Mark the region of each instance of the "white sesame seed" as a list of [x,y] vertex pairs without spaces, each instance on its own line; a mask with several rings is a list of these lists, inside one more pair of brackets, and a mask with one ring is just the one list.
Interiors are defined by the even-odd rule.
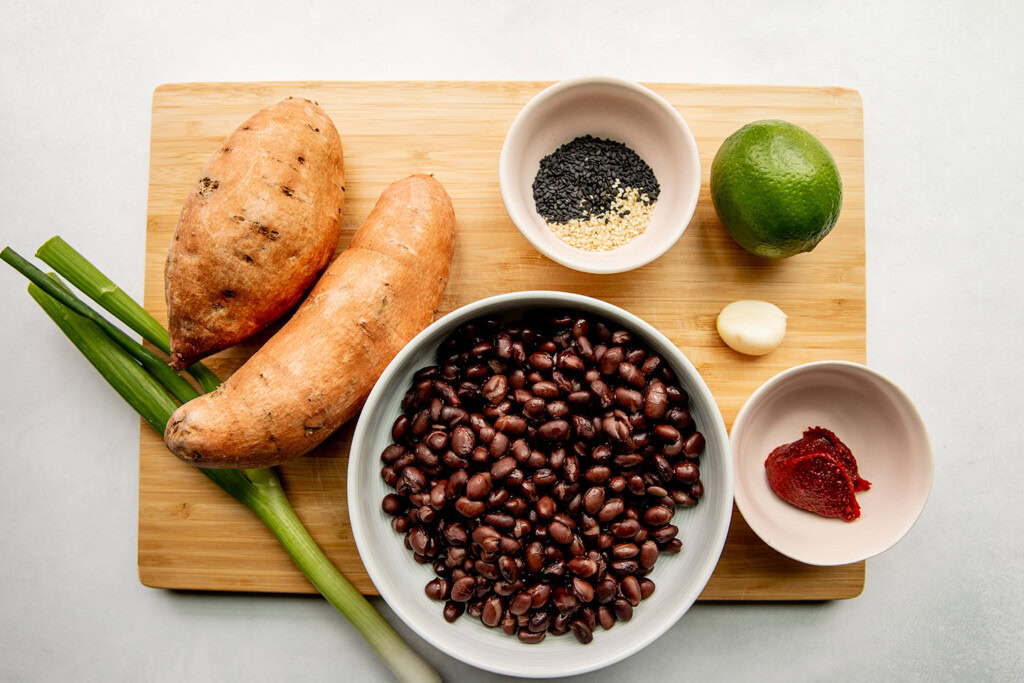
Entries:
[[592,216],[585,220],[576,218],[566,222],[548,222],[548,227],[562,240],[572,246],[590,251],[606,251],[622,246],[644,232],[650,221],[656,202],[650,202],[647,193],[641,195],[636,188],[629,187],[619,188],[617,180],[615,186],[618,190],[615,200],[608,211]]

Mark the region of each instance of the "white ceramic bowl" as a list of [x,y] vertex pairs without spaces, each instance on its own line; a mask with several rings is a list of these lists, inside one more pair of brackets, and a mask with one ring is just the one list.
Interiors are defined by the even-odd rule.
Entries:
[[[890,548],[910,530],[925,506],[932,485],[933,461],[928,435],[922,420],[910,399],[890,379],[862,365],[841,361],[822,361],[794,367],[775,376],[751,395],[734,421],[731,436],[736,482],[735,493],[737,506],[750,527],[771,547],[792,558],[811,565],[842,565],[866,559]],[[850,448],[857,461],[860,475],[872,483],[870,490],[856,494],[862,517],[851,522],[820,516],[788,504],[769,487],[764,462],[774,448],[801,438],[803,431],[815,425],[830,429]]]
[[[520,292],[483,299],[451,313],[429,326],[405,347],[388,366],[368,398],[356,427],[349,457],[347,493],[351,526],[361,559],[382,597],[407,625],[438,649],[473,666],[503,674],[538,678],[578,674],[607,666],[636,652],[665,632],[692,604],[706,584],[718,560],[725,541],[732,510],[732,471],[727,433],[716,403],[696,369],[670,341],[646,322],[619,308],[593,298],[557,292]],[[650,576],[657,586],[656,593],[637,608],[631,621],[616,624],[611,631],[596,630],[592,644],[582,646],[570,635],[546,638],[541,644],[527,645],[466,615],[449,625],[442,617],[442,603],[427,599],[423,587],[434,575],[430,566],[417,564],[381,508],[381,501],[390,490],[380,478],[380,452],[391,443],[390,431],[415,370],[437,362],[436,351],[443,339],[465,322],[485,315],[513,320],[542,308],[581,311],[602,317],[636,333],[669,363],[690,397],[692,415],[706,438],[706,449],[701,459],[701,474],[706,493],[697,507],[678,511],[671,522],[679,527],[684,551],[661,558]]]
[[[564,266],[588,273],[617,273],[640,267],[658,258],[676,243],[690,222],[697,204],[701,182],[700,158],[695,140],[682,116],[665,100],[649,89],[632,82],[606,77],[582,77],[562,81],[547,88],[533,98],[521,111],[507,133],[499,163],[499,177],[502,195],[508,213],[519,230],[541,253]],[[541,159],[575,138],[588,134],[625,143],[649,164],[659,182],[660,193],[650,224],[644,233],[623,246],[604,252],[587,251],[566,244],[551,231],[536,210],[532,187]]]

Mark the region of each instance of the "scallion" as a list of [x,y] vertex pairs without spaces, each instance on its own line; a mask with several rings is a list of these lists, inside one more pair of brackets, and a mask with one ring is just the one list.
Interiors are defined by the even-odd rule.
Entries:
[[67,288],[59,285],[31,263],[9,248],[4,248],[0,254],[0,258],[20,272],[39,288],[76,313],[90,320],[121,348],[133,357],[181,402],[186,402],[200,395],[193,387],[166,364],[162,359],[101,316],[71,293]]
[[[166,354],[171,354],[168,331],[151,315],[89,261],[60,237],[55,236],[43,244],[36,252],[36,257],[49,265],[70,283],[103,308]],[[216,375],[202,363],[197,363],[187,369],[188,373],[193,376],[205,392],[213,391],[220,383]]]
[[[272,532],[298,567],[310,581],[360,632],[394,674],[402,681],[431,682],[441,680],[433,668],[409,647],[363,596],[352,586],[323,553],[299,520],[286,495],[274,469],[243,470],[199,468],[201,472],[254,512]],[[141,360],[113,338],[109,330],[120,331],[78,299],[53,275],[44,275],[8,249],[1,252],[4,259],[32,280],[29,293],[87,359],[127,402],[161,435],[177,405],[155,378],[140,364]],[[89,290],[76,284],[83,293]]]

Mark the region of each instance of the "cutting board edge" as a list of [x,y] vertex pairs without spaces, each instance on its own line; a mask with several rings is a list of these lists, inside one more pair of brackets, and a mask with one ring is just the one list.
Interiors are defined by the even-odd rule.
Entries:
[[[763,602],[768,603],[790,602],[799,603],[854,599],[862,595],[866,585],[866,561],[861,561],[848,566],[857,567],[861,570],[856,578],[835,582],[841,589],[833,589],[816,594],[789,592],[773,592],[769,589],[744,591],[742,598],[713,585],[704,589],[697,599],[702,602],[735,603]],[[196,581],[184,581],[164,580],[162,572],[140,565],[138,573],[140,583],[147,588],[166,590],[263,595],[316,595],[318,590],[306,581],[287,590],[267,588],[233,588],[218,580]],[[379,592],[371,585],[371,589],[356,586],[365,597],[380,597]]]
[[[494,80],[444,79],[427,80],[405,79],[379,80],[320,80],[298,81],[279,80],[269,81],[169,81],[158,84],[154,87],[151,99],[153,107],[157,97],[162,96],[169,92],[193,89],[204,89],[212,87],[259,86],[274,87],[293,86],[299,88],[306,88],[327,85],[393,85],[397,86],[429,83],[443,85],[515,84],[550,85],[559,81],[550,79]],[[863,96],[859,89],[848,86],[826,85],[790,85],[778,83],[768,84],[746,83],[710,83],[655,81],[637,81],[646,87],[656,88],[660,86],[683,87],[713,90],[720,89],[741,90],[753,88],[772,89],[783,89],[790,92],[819,93],[823,91],[856,97],[858,108],[863,115]]]

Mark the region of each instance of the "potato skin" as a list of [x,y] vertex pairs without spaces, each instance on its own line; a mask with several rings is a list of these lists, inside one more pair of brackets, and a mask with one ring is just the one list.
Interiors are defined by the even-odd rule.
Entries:
[[313,449],[359,410],[374,384],[395,355],[433,319],[447,284],[455,241],[455,216],[449,197],[440,183],[428,176],[416,175],[389,185],[347,249],[331,265],[290,321],[217,390],[186,403],[173,414],[165,433],[165,444],[181,459],[205,468],[267,467],[302,455]]
[[280,317],[297,303],[329,261],[338,240],[344,196],[343,152],[340,137],[329,117],[314,102],[298,98],[290,98],[258,112],[227,137],[207,163],[182,208],[167,257],[165,283],[172,366],[179,370],[210,354],[240,342]]

